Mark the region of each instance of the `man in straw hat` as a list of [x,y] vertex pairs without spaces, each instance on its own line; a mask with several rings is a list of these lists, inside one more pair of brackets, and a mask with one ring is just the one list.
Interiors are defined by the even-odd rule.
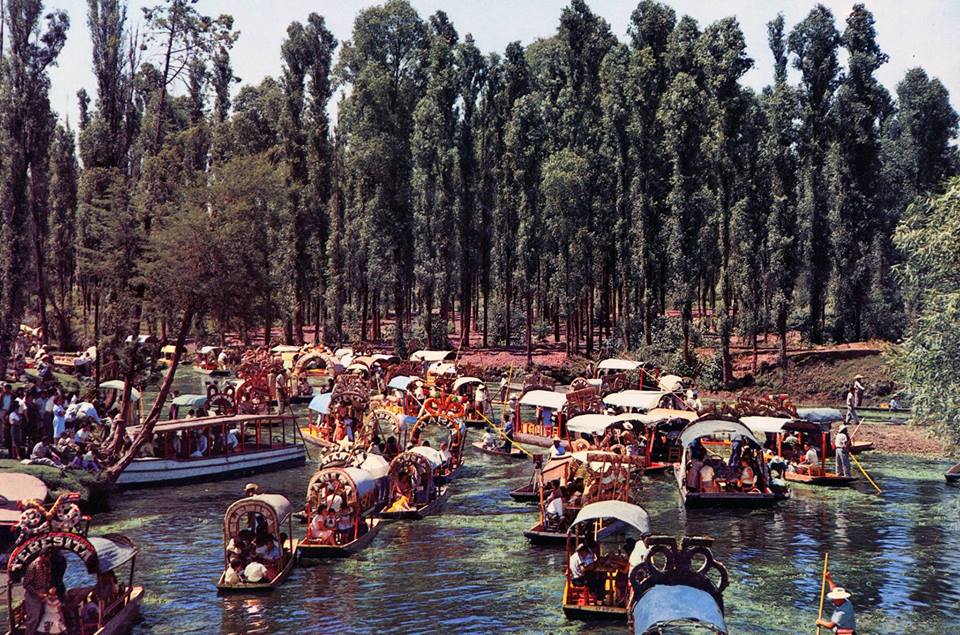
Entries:
[[248,497],[257,495],[259,488],[257,484],[252,482],[246,484],[244,488],[245,495]]
[[834,605],[834,610],[829,620],[821,618],[817,620],[816,626],[834,630],[832,632],[854,635],[856,631],[856,623],[853,605],[849,600],[851,594],[836,584],[828,571],[826,577],[830,590],[826,597],[831,600]]

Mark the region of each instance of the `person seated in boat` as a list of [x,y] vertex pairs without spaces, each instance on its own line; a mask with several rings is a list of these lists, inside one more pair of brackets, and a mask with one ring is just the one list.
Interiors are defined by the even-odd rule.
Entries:
[[821,618],[817,620],[816,625],[823,628],[830,629],[835,633],[846,635],[856,635],[856,622],[854,608],[849,600],[851,594],[836,584],[829,570],[826,574],[826,579],[830,587],[830,591],[826,596],[834,605],[833,613],[829,619]]
[[887,407],[891,410],[899,410],[903,409],[903,406],[899,399],[898,395],[894,394],[890,399]]
[[566,454],[566,450],[558,436],[553,438],[553,443],[550,449],[550,458],[556,458],[564,456]]
[[190,455],[191,458],[200,458],[206,456],[209,444],[205,431],[199,431],[193,433],[194,438],[193,443],[194,450]]
[[605,574],[598,575],[590,567],[596,563],[596,557],[591,543],[585,541],[578,545],[575,551],[569,558],[569,567],[572,585],[579,587],[587,587],[592,599],[597,604],[602,604],[605,598]]
[[565,487],[561,485],[553,489],[545,502],[544,513],[544,525],[549,528],[560,529],[563,523],[565,508],[565,501],[567,497],[567,491]]
[[234,557],[230,559],[228,567],[225,569],[223,577],[225,585],[226,584],[234,586],[240,584],[243,580],[244,569],[242,561],[238,558]]
[[276,575],[281,557],[281,550],[279,545],[275,536],[263,531],[257,537],[255,541],[256,546],[254,554],[254,560],[262,563],[267,569],[269,577],[272,578]]
[[[99,610],[99,606],[92,591],[84,595],[79,607],[79,617],[81,622],[91,630],[95,630],[99,622],[100,617]],[[88,631],[85,627],[84,632]]]
[[327,544],[332,545],[336,543],[335,532],[335,520],[333,515],[328,513],[327,509],[320,509],[317,513],[312,516],[308,531],[308,538],[312,541],[322,544]]
[[571,483],[567,483],[567,490],[569,496],[566,502],[566,512],[572,509],[576,510],[582,507],[584,491],[584,480],[578,477]]
[[268,582],[273,579],[269,574],[269,569],[262,563],[257,561],[253,561],[245,566],[242,577],[244,582],[254,584]]
[[447,468],[451,467],[452,455],[449,449],[448,443],[442,441],[439,451],[442,463],[442,468]]
[[751,463],[747,457],[742,457],[740,461],[740,472],[738,480],[738,485],[742,492],[747,492],[756,491],[757,477]]
[[808,442],[804,444],[804,455],[801,461],[795,465],[795,469],[796,473],[800,474],[819,475],[820,471],[820,460],[816,449]]
[[483,447],[490,450],[499,449],[499,446],[497,442],[497,438],[493,433],[492,429],[488,428],[487,429],[482,439]]
[[253,546],[254,532],[250,529],[241,529],[236,537],[230,539],[227,546],[227,553],[232,557],[236,557],[243,563],[249,560],[252,555]]
[[707,459],[699,470],[700,491],[704,493],[714,493],[719,492],[719,485],[716,481],[716,469],[714,465],[715,461],[711,459]]
[[347,506],[335,517],[336,529],[336,536],[337,544],[346,544],[356,539],[354,517],[352,508]]

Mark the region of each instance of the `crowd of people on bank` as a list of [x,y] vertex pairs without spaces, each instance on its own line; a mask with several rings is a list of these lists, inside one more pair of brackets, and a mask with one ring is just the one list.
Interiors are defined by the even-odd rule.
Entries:
[[83,401],[78,392],[68,392],[56,384],[35,384],[14,388],[9,382],[0,385],[0,449],[10,458],[32,464],[81,469],[96,472],[101,468],[100,446],[110,435],[113,419],[119,412],[115,409],[108,413],[98,401]]

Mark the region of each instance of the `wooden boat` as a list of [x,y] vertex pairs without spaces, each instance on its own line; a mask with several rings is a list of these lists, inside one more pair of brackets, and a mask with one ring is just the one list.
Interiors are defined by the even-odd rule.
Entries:
[[[676,539],[670,536],[649,536],[644,541],[647,551],[642,561],[632,568],[630,575],[630,604],[629,613],[631,632],[635,635],[643,635],[667,632],[686,632],[690,628],[696,628],[698,632],[709,632],[726,635],[728,630],[724,617],[725,612],[723,593],[729,583],[728,573],[723,565],[714,559],[711,548],[714,539],[707,537],[687,537]],[[654,557],[664,563],[662,567],[654,566]],[[694,567],[689,563],[703,560],[702,566]]]
[[[296,422],[296,417],[283,415],[237,415],[171,420],[158,423],[154,430],[153,448],[155,456],[135,458],[118,478],[116,485],[127,488],[224,479],[242,475],[270,471],[304,464],[306,459],[302,440]],[[202,447],[200,436],[206,436],[206,451],[194,457]],[[127,428],[134,437],[138,430]],[[229,448],[235,440],[234,450]]]
[[389,474],[389,505],[377,514],[380,518],[396,520],[418,520],[440,512],[451,493],[448,485],[436,485],[435,474],[440,467],[440,461],[431,453],[422,451],[431,448],[415,448],[397,455],[390,463]]
[[525,459],[529,456],[521,450],[515,447],[511,447],[511,451],[508,452],[498,448],[491,448],[486,446],[480,441],[470,444],[476,449],[488,455],[514,459]]
[[[323,448],[336,444],[345,433],[344,422],[349,420],[353,422],[352,431],[355,439],[364,442],[369,441],[377,430],[377,418],[368,418],[369,402],[369,389],[360,375],[344,374],[338,377],[331,392],[319,393],[312,396],[308,406],[309,415],[308,424],[299,429],[306,443]],[[374,425],[365,425],[369,421]]]
[[387,494],[388,465],[386,470],[372,473],[360,467],[335,467],[321,469],[313,475],[308,484],[306,499],[306,536],[298,543],[298,552],[301,556],[313,558],[345,557],[357,552],[370,544],[382,526],[382,521],[372,516],[386,504]]
[[[80,527],[83,517],[73,499],[75,495],[63,495],[48,510],[35,501],[27,504],[24,514],[39,512],[55,518],[46,528],[20,540],[7,559],[7,595],[8,635],[25,632],[25,607],[23,603],[15,604],[13,587],[21,584],[30,564],[40,558],[52,556],[56,552],[71,552],[82,561],[88,572],[99,579],[104,576],[123,579],[124,571],[129,570],[124,585],[118,586],[119,594],[108,602],[100,604],[97,618],[93,621],[82,621],[81,605],[94,588],[93,584],[66,589],[60,603],[67,626],[81,632],[97,635],[112,635],[129,632],[138,617],[145,590],[143,586],[134,584],[135,561],[139,550],[130,539],[118,534],[108,534],[104,536],[88,536],[86,527]],[[23,597],[23,593],[16,593],[17,597]]]
[[[829,441],[830,428],[820,424],[801,419],[767,416],[744,416],[740,420],[757,434],[766,436],[768,447],[772,446],[775,453],[782,461],[781,475],[786,481],[823,486],[841,486],[848,485],[856,481],[856,477],[839,475],[828,470],[826,460]],[[796,451],[803,447],[803,443],[810,443],[813,447],[818,448],[819,466],[798,465],[796,459],[800,458]],[[784,441],[789,433],[797,439],[796,449]],[[803,454],[801,449],[798,454]]]
[[[572,453],[553,459],[542,470],[541,482],[559,484],[561,488],[570,482],[574,475],[585,469],[590,478],[586,490],[581,493],[582,499],[586,505],[604,501],[631,501],[635,492],[639,491],[640,479],[643,473],[643,458],[627,456],[599,450],[588,450]],[[539,522],[523,534],[534,544],[561,544],[566,541],[570,521],[579,508],[565,505],[562,519],[551,522],[547,515],[547,496],[544,492],[539,508],[540,514]]]
[[[762,445],[750,429],[738,420],[711,416],[701,418],[687,426],[681,434],[681,443],[684,448],[681,462],[673,467],[679,494],[686,507],[708,506],[729,507],[761,507],[770,506],[789,498],[789,491],[785,483],[768,478],[765,474],[765,464],[758,464],[756,456],[762,457]],[[693,447],[707,439],[739,439],[744,451],[753,455],[752,463],[757,485],[749,491],[742,491],[737,484],[740,470],[738,466],[731,470],[724,466],[724,458],[712,454],[711,462],[715,467],[715,477],[708,490],[702,487],[690,491],[687,486],[687,473],[693,459]],[[719,446],[732,449],[733,446]]]
[[949,483],[956,483],[960,482],[960,462],[948,470],[945,474],[945,480]]
[[[843,422],[844,416],[839,409],[832,408],[796,408],[798,418],[823,425],[828,432],[834,422]],[[874,443],[870,441],[861,441],[851,438],[851,454],[859,454],[873,449]],[[828,457],[834,456],[834,448],[828,444],[826,455]]]
[[[564,612],[568,618],[586,620],[610,620],[627,621],[629,595],[618,590],[626,588],[629,574],[629,560],[618,551],[625,542],[628,531],[641,536],[649,531],[649,516],[642,507],[623,501],[607,500],[584,505],[570,525],[566,541],[567,547],[564,588],[562,604]],[[586,544],[595,560],[584,566],[584,580],[575,578],[570,564],[573,554]],[[593,591],[600,585],[605,591],[602,595]],[[608,529],[605,535],[597,536],[604,527]],[[610,526],[616,527],[615,531],[609,531]]]
[[[284,539],[283,529],[286,524],[287,536],[292,536],[292,507],[288,499],[279,494],[259,494],[240,499],[229,506],[224,517],[224,571],[217,582],[218,593],[262,593],[271,592],[285,582],[294,567],[298,541],[291,538]],[[255,527],[262,523],[267,533],[274,539],[281,543],[280,559],[276,564],[276,572],[272,579],[259,581],[242,580],[236,584],[230,584],[225,581],[226,568],[230,566],[230,543],[241,539],[241,531],[248,530],[252,533]]]
[[517,502],[539,502],[540,496],[539,487],[534,486],[534,483],[528,483],[511,491],[510,495],[513,500]]

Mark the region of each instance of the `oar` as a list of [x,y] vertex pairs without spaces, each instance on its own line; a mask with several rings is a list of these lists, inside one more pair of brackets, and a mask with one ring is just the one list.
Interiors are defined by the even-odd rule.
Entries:
[[[819,605],[818,620],[822,619],[824,602],[825,598],[826,578],[828,568],[829,552],[826,552],[824,560],[823,571],[821,585],[821,589]],[[821,631],[821,628],[818,624],[816,634],[820,635]]]
[[850,453],[849,455],[860,470],[866,478],[876,489],[878,494],[882,493],[881,489],[868,474],[854,454]]

